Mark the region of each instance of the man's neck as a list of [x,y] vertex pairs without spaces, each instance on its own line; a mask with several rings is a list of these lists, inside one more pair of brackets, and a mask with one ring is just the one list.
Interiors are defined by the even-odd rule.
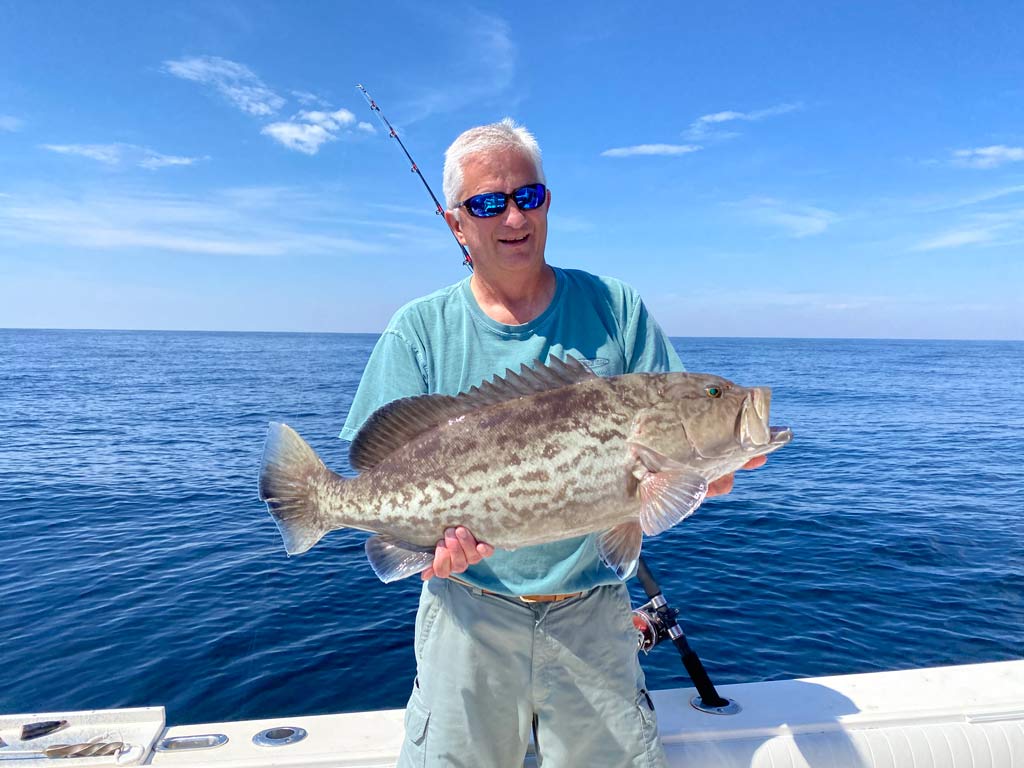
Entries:
[[521,325],[532,321],[546,310],[554,296],[556,281],[553,270],[543,263],[539,270],[522,274],[487,276],[475,271],[470,281],[470,288],[481,310],[489,317],[497,322],[509,325]]

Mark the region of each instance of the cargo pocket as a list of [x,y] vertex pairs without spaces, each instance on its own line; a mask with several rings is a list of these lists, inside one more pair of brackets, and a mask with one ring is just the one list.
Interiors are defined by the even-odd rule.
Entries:
[[657,720],[652,699],[648,691],[644,688],[640,688],[637,693],[636,700],[636,707],[638,711],[643,741],[643,748],[645,759],[643,765],[647,768],[660,768],[666,765],[666,760],[657,729]]
[[400,758],[397,764],[397,768],[423,768],[426,763],[426,743],[427,731],[430,713],[420,698],[418,680],[406,708],[404,720],[405,734]]

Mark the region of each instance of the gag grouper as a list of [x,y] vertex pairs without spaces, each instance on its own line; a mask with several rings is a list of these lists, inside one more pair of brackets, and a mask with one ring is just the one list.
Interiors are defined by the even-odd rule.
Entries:
[[350,446],[350,465],[361,473],[349,480],[330,471],[298,434],[284,424],[270,423],[258,488],[278,526],[289,554],[302,554],[333,529],[352,528],[373,532],[365,547],[370,564],[381,581],[390,582],[419,572],[432,563],[436,543],[448,526],[464,525],[480,540],[507,550],[598,532],[599,555],[622,578],[632,570],[640,554],[642,534],[656,535],[690,515],[704,500],[709,483],[790,442],[791,430],[769,426],[770,389],[746,388],[714,375],[685,373],[633,374],[599,378],[573,357],[564,362],[552,356],[548,364],[506,373],[457,396],[426,395],[396,400],[373,413]]

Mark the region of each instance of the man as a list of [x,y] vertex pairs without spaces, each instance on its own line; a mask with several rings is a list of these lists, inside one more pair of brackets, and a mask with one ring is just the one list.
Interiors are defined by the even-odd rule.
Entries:
[[[540,762],[547,766],[664,766],[654,713],[638,661],[627,588],[599,559],[593,535],[505,552],[495,550],[452,519],[427,570],[416,622],[415,649],[418,673],[406,712],[406,734],[399,766],[521,766],[532,729]],[[448,224],[473,257],[473,276],[404,306],[392,319],[370,357],[341,436],[350,440],[373,411],[394,399],[429,393],[457,394],[521,363],[571,355],[586,361],[598,375],[683,370],[681,361],[634,291],[616,280],[550,267],[544,259],[550,193],[546,188],[539,147],[530,133],[508,120],[464,131],[446,151],[444,182]],[[708,494],[729,492],[731,477],[714,484]]]

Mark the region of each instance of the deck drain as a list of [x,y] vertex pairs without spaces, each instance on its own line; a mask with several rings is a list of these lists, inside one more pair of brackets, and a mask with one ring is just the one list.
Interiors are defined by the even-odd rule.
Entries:
[[221,746],[228,742],[228,737],[223,734],[206,734],[204,735],[182,736],[165,738],[156,744],[155,749],[160,752],[208,749]]
[[266,729],[256,734],[253,738],[253,743],[262,746],[282,746],[295,743],[304,739],[307,735],[307,731],[301,727],[283,726]]

